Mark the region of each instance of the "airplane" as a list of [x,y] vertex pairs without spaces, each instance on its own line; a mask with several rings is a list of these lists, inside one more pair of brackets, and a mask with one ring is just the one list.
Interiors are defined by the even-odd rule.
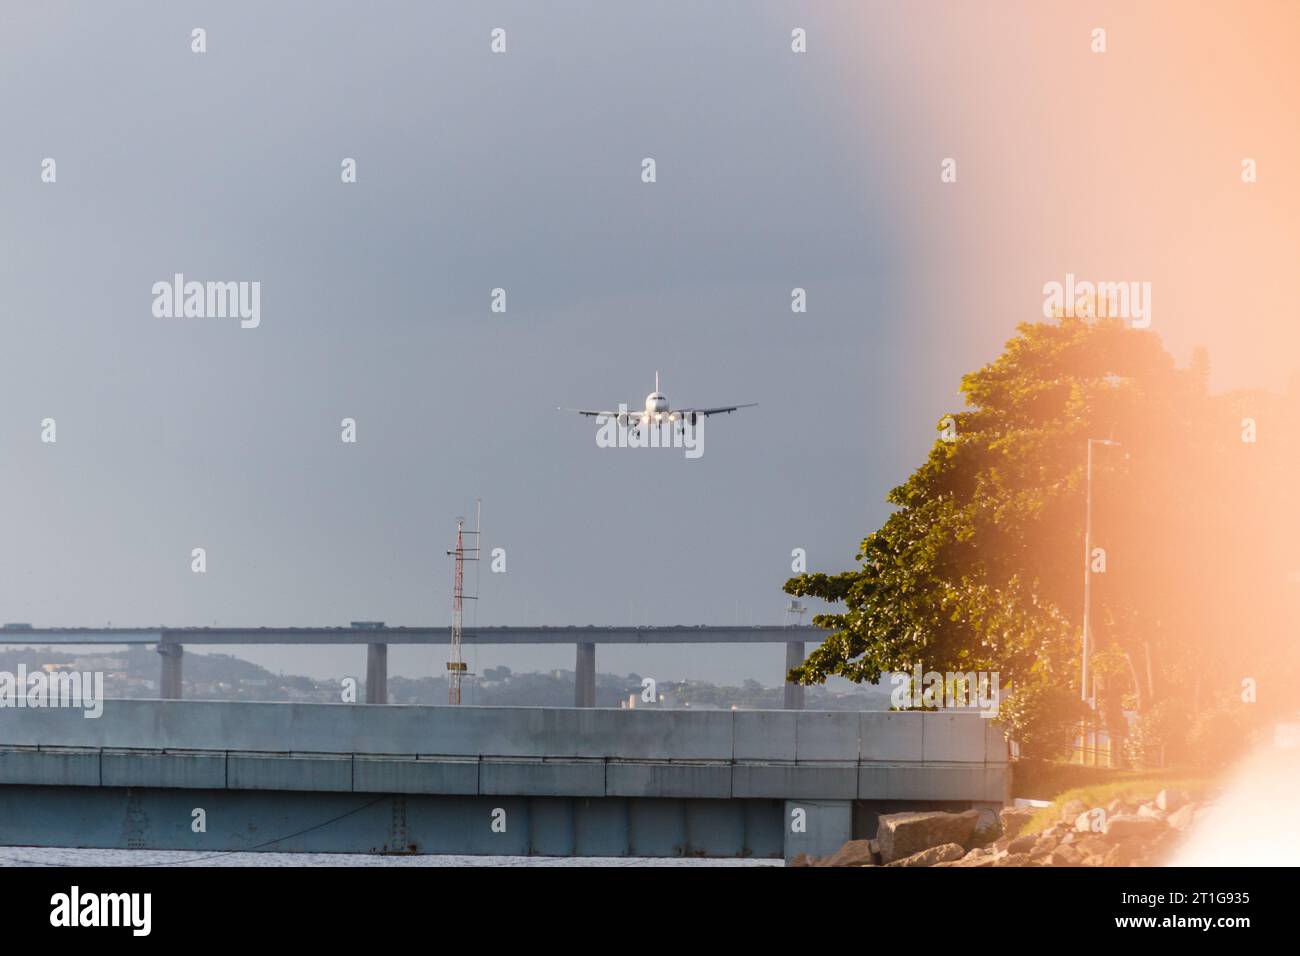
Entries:
[[656,370],[654,391],[646,397],[643,411],[627,411],[625,405],[621,411],[574,409],[559,407],[560,411],[572,411],[585,416],[603,416],[609,419],[617,419],[619,424],[626,427],[630,423],[635,427],[639,425],[660,424],[668,422],[683,422],[694,426],[699,418],[721,413],[730,413],[744,407],[756,407],[758,403],[751,403],[705,408],[691,408],[671,409],[667,397],[660,391],[659,374]]

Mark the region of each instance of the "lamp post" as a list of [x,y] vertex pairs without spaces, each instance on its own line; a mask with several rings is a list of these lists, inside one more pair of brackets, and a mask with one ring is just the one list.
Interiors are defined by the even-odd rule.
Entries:
[[1081,699],[1095,708],[1095,703],[1089,692],[1090,620],[1090,607],[1092,547],[1091,549],[1093,445],[1119,446],[1120,443],[1111,440],[1095,439],[1089,438],[1087,444],[1085,539],[1083,624],[1083,647],[1081,677]]
[[[1080,693],[1082,701],[1088,704],[1089,708],[1095,710],[1095,697],[1089,691],[1089,661],[1091,648],[1090,633],[1090,611],[1092,544],[1091,528],[1092,524],[1092,486],[1093,444],[1118,447],[1120,443],[1111,440],[1095,439],[1090,438],[1087,442],[1085,539],[1083,621],[1082,628],[1083,632]],[[1087,730],[1080,739],[1086,751],[1080,756],[1086,765]]]

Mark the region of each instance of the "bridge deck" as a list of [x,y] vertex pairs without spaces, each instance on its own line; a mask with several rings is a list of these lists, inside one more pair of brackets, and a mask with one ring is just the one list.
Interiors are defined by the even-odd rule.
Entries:
[[[856,806],[913,801],[967,806],[1003,803],[1008,781],[1007,747],[997,727],[973,713],[620,710],[510,707],[424,707],[110,699],[97,720],[74,709],[0,709],[0,844],[392,852],[791,856],[795,852],[829,852],[855,833]],[[488,825],[498,812],[515,822],[509,840]],[[193,811],[201,809],[214,828],[201,834],[188,829]],[[308,827],[311,838],[288,838]]]
[[[390,627],[386,626],[310,627],[171,627],[67,628],[6,625],[0,628],[0,644],[104,644],[259,645],[449,644],[450,627]],[[790,643],[822,640],[827,632],[811,626],[761,626],[741,627],[700,625],[627,627],[607,626],[509,626],[466,628],[464,634],[465,643],[490,645]]]

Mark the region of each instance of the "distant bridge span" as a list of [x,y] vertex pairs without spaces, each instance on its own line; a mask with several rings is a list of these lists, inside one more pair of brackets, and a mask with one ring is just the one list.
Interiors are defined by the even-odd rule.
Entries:
[[[366,704],[387,704],[387,645],[450,644],[450,627],[389,627],[380,622],[356,622],[346,627],[128,627],[82,628],[37,627],[10,624],[0,627],[0,645],[25,644],[57,645],[132,644],[156,645],[161,658],[160,696],[164,699],[181,699],[184,645],[367,645]],[[804,662],[805,642],[823,640],[828,632],[811,626],[662,626],[625,627],[589,626],[510,626],[465,628],[465,645],[524,645],[575,644],[575,707],[595,707],[595,648],[597,644],[641,645],[658,644],[786,644],[786,672]],[[785,684],[784,709],[803,709],[804,693],[801,685]]]

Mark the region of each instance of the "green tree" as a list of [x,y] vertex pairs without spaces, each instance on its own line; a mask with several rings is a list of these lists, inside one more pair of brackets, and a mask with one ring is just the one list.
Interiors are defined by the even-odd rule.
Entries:
[[[1296,440],[1285,432],[1297,401],[1251,392],[1212,397],[1208,389],[1208,360],[1199,352],[1188,368],[1179,368],[1154,334],[1111,320],[1064,319],[1022,325],[996,361],[962,379],[967,409],[939,423],[957,428],[936,440],[926,461],[887,498],[897,509],[862,542],[854,571],[803,574],[786,582],[785,592],[844,606],[813,621],[832,633],[790,677],[808,685],[832,675],[873,682],[890,670],[996,670],[1026,698],[1005,708],[1004,720],[1022,737],[1039,722],[1038,740],[1057,739],[1043,728],[1068,718],[1060,688],[1078,690],[1084,562],[1085,466],[1089,438],[1120,443],[1093,446],[1093,546],[1104,549],[1105,571],[1092,574],[1092,628],[1101,710],[1112,728],[1122,732],[1121,705],[1144,711],[1163,696],[1178,695],[1194,706],[1202,687],[1295,669],[1283,623],[1296,609],[1295,590],[1283,587],[1293,532],[1280,534],[1279,517],[1290,512],[1282,491],[1296,463]],[[1243,442],[1243,409],[1251,409],[1275,426],[1270,446]]]

